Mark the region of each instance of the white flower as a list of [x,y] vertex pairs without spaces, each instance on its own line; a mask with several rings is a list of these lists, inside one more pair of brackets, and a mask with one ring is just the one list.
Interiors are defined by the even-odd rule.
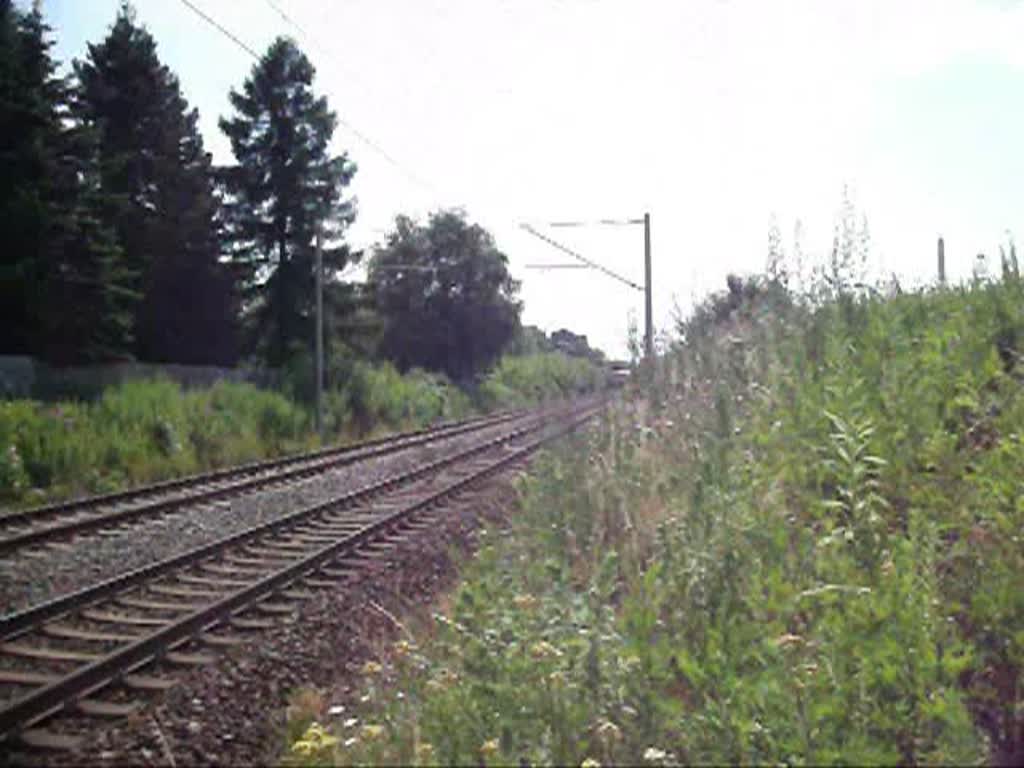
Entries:
[[651,762],[659,762],[664,761],[667,757],[667,753],[663,750],[653,747],[649,747],[644,751],[643,756],[644,760]]

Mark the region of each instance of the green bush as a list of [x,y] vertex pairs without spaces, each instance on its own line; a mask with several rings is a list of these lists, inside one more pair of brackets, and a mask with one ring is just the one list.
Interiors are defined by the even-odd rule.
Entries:
[[96,403],[60,402],[51,406],[29,401],[0,402],[0,500],[17,503],[44,496],[57,497],[75,493],[111,491],[121,487],[293,451],[309,444],[308,417],[304,411],[281,396],[244,384],[220,383],[205,391],[183,392],[177,384],[161,379],[146,381],[132,381],[107,390]]

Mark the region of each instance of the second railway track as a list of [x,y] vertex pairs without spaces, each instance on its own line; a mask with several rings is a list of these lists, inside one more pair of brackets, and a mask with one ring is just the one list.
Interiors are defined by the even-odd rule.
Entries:
[[492,416],[445,424],[348,446],[327,448],[315,452],[254,463],[176,479],[115,493],[76,499],[0,515],[0,557],[9,555],[23,548],[146,519],[178,510],[288,483],[297,482],[329,470],[402,451],[434,441],[456,437],[503,424],[523,416],[523,412],[510,412]]
[[159,669],[164,666],[203,664],[210,661],[210,649],[240,642],[239,632],[266,627],[276,613],[288,613],[312,590],[334,587],[360,561],[423,522],[430,509],[526,456],[549,439],[570,430],[594,414],[601,404],[592,401],[555,413],[540,414],[474,446],[339,497],[69,595],[0,618],[0,749],[16,740],[35,746],[68,747],[73,740],[62,734],[33,727],[61,711],[89,717],[122,717],[136,710],[139,691],[162,690],[174,683]]

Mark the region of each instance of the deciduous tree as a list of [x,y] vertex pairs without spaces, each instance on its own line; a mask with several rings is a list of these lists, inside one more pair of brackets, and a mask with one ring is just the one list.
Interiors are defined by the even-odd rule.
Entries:
[[414,366],[445,373],[455,381],[464,381],[483,371],[497,359],[518,331],[521,305],[517,299],[518,285],[509,274],[507,257],[497,248],[491,235],[479,225],[468,223],[462,211],[444,211],[433,214],[425,226],[400,215],[385,245],[375,251],[370,267],[370,280],[376,292],[378,309],[386,322],[380,350],[403,370]]

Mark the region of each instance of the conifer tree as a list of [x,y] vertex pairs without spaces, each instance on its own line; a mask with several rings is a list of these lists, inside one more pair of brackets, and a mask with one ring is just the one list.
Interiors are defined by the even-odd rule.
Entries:
[[232,363],[235,357],[233,330],[235,305],[230,274],[218,261],[221,253],[211,161],[198,130],[198,114],[183,97],[177,77],[159,59],[154,37],[136,21],[133,8],[125,1],[104,41],[89,45],[86,60],[74,62],[77,84],[76,117],[98,135],[98,157],[102,193],[109,201],[107,221],[115,230],[129,269],[138,277],[134,287],[140,295],[133,316],[136,356],[149,361],[195,363]]
[[131,340],[127,310],[133,298],[121,251],[101,217],[105,202],[98,190],[91,133],[67,118],[68,89],[65,80],[55,75],[56,65],[50,55],[49,31],[38,10],[20,13],[9,0],[0,0],[0,240],[4,243],[0,274],[4,292],[0,299],[0,320],[3,324],[3,352],[31,353],[56,362],[75,362],[109,358],[123,353]]
[[318,223],[322,226],[326,308],[343,313],[350,296],[336,274],[356,258],[342,241],[344,230],[355,219],[354,203],[342,196],[356,169],[346,154],[332,155],[329,147],[337,122],[325,99],[313,93],[314,66],[290,39],[279,38],[268,48],[240,90],[229,93],[235,115],[220,120],[220,127],[230,140],[237,164],[223,170],[225,218],[231,242],[230,255],[242,282],[244,315],[251,348],[273,367],[286,363],[296,349],[313,344],[315,239]]

